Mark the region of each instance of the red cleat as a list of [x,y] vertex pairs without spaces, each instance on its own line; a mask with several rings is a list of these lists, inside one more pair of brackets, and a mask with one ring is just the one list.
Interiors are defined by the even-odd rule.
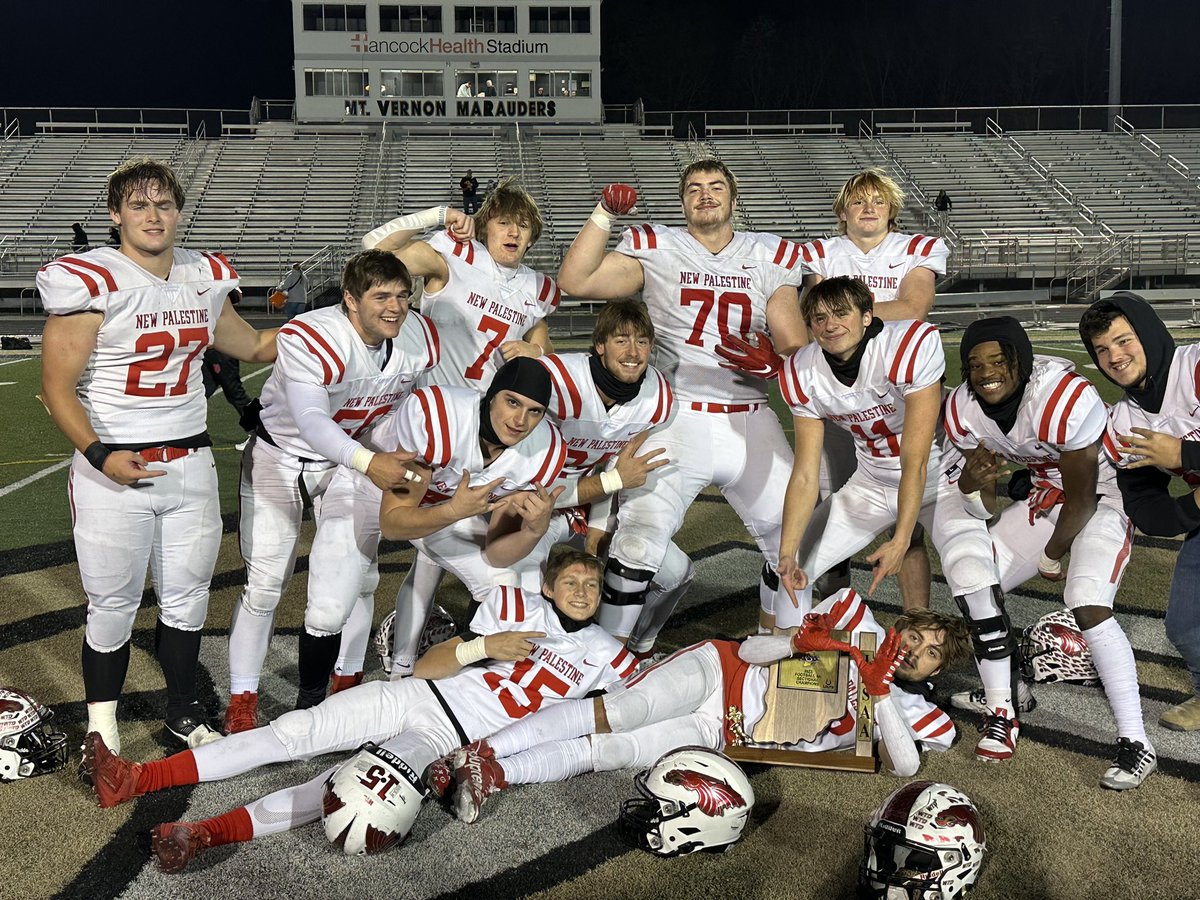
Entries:
[[460,821],[469,824],[477,820],[482,806],[488,798],[508,787],[502,766],[495,758],[490,746],[484,741],[471,743],[454,754],[454,775],[457,785],[454,802],[455,814]]
[[177,822],[167,822],[154,827],[151,831],[151,849],[161,871],[172,874],[182,872],[190,861],[212,846],[212,836],[207,827],[199,823]]
[[89,778],[101,808],[110,808],[142,795],[143,791],[137,789],[138,778],[143,765],[126,760],[111,752],[98,732],[89,732],[84,739],[81,773]]
[[224,726],[225,734],[229,735],[251,730],[258,727],[257,709],[258,697],[256,692],[247,691],[240,694],[232,695],[224,716]]

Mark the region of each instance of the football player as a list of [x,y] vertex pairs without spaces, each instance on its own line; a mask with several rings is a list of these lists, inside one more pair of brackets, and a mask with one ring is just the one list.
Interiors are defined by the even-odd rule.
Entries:
[[795,635],[754,635],[741,643],[714,639],[685,648],[627,680],[621,688],[592,699],[573,700],[547,708],[435,763],[430,772],[431,786],[454,789],[454,810],[462,821],[474,821],[487,797],[511,784],[562,780],[585,772],[647,766],[677,746],[699,746],[720,750],[728,744],[745,742],[764,712],[771,663],[798,653],[836,649],[859,653],[830,636],[830,629],[846,629],[852,637],[868,631],[883,640],[878,653],[870,663],[858,655],[850,665],[847,711],[812,741],[780,746],[796,752],[839,750],[855,746],[858,691],[865,690],[875,697],[875,734],[886,769],[905,778],[917,773],[921,750],[948,750],[956,736],[953,722],[931,700],[931,678],[969,654],[970,640],[962,620],[921,609],[901,619],[886,635],[860,597],[848,588],[818,606]]
[[149,566],[159,605],[154,647],[167,687],[165,740],[189,747],[220,737],[207,724],[196,694],[195,676],[212,575],[221,540],[221,518],[200,359],[208,345],[242,361],[269,362],[275,359],[275,330],[257,332],[240,318],[227,297],[239,285],[237,273],[222,257],[174,246],[185,197],[173,170],[145,156],[125,162],[108,178],[108,210],[122,238],[119,247],[107,246],[57,259],[38,271],[37,286],[48,316],[43,337],[42,397],[57,427],[75,447],[68,484],[76,552],[88,607],[82,662],[89,728],[115,747],[121,746],[115,713],[129,663],[131,634]]
[[[935,437],[940,420],[944,355],[936,327],[920,322],[884,322],[874,317],[871,292],[862,282],[845,276],[825,280],[807,292],[801,311],[816,341],[793,354],[780,376],[780,389],[794,416],[796,456],[785,499],[779,575],[791,601],[781,600],[776,610],[779,626],[798,625],[812,603],[811,581],[894,525],[894,535],[866,558],[876,569],[869,593],[900,568],[918,520],[929,529],[951,591],[970,624],[987,694],[989,719],[976,753],[982,759],[1008,759],[1016,746],[1017,724],[1011,702],[1013,674],[1008,660],[1015,640],[996,598],[998,580],[986,525],[966,512],[955,484],[955,455],[944,455]],[[816,506],[825,423],[853,434],[858,467],[844,486]],[[995,679],[1009,686],[991,693]]]
[[274,614],[293,572],[303,511],[312,506],[317,527],[310,555],[307,608],[299,642],[299,707],[313,706],[324,698],[345,621],[361,592],[371,601],[378,578],[375,556],[379,538],[377,522],[378,497],[356,503],[353,481],[331,484],[336,468],[345,467],[361,474],[380,489],[389,489],[419,475],[406,464],[413,455],[378,451],[371,443],[372,428],[412,391],[416,377],[439,362],[439,336],[433,324],[408,308],[412,281],[402,262],[382,251],[365,251],[348,259],[342,274],[342,304],[298,314],[280,329],[278,362],[263,387],[259,427],[244,453],[240,485],[240,548],[246,564],[246,585],[234,611],[230,634],[230,702],[224,719],[227,733],[255,728],[259,679],[273,629]]
[[[475,613],[469,633],[433,647],[419,662],[416,679],[372,681],[336,694],[314,708],[286,713],[268,726],[230,736],[219,744],[138,765],[110,753],[97,734],[89,734],[85,747],[85,763],[101,806],[110,807],[152,791],[227,778],[265,765],[354,749],[366,741],[378,741],[418,772],[457,746],[490,734],[546,704],[581,697],[632,673],[637,660],[599,626],[590,623],[600,597],[600,563],[592,556],[567,548],[549,563],[542,592],[544,596],[503,585],[493,588]],[[152,848],[164,871],[180,872],[191,858],[211,847],[276,833],[316,821],[321,815],[323,785],[336,766],[306,783],[274,793],[216,818],[194,823],[172,822],[157,826],[152,833]]]
[[[769,625],[774,604],[782,497],[792,453],[774,412],[767,405],[767,379],[779,370],[774,352],[758,373],[726,369],[715,351],[727,335],[743,338],[767,330],[778,347],[789,353],[807,339],[797,308],[799,246],[768,234],[735,232],[731,221],[737,198],[737,179],[719,159],[701,159],[684,168],[678,187],[686,228],[641,223],[625,230],[615,251],[605,253],[614,218],[631,212],[637,193],[627,185],[611,184],[567,252],[558,277],[563,288],[575,296],[609,300],[642,292],[658,333],[653,364],[667,376],[679,401],[674,415],[648,438],[642,449],[663,449],[671,463],[651,473],[644,486],[623,493],[605,574],[605,619],[617,634],[629,635],[635,627],[656,574],[660,597],[670,597],[677,586],[664,577],[663,561],[693,499],[705,488],[716,483],[743,521],[766,559],[759,589],[764,624]],[[638,649],[648,651],[655,638],[647,630]]]
[[[557,308],[561,294],[553,279],[524,265],[524,257],[543,232],[543,220],[535,199],[509,178],[498,183],[474,216],[449,207],[436,207],[396,218],[364,236],[362,246],[394,252],[414,275],[425,279],[419,308],[443,334],[442,361],[419,382],[423,385],[468,387],[482,393],[491,382],[498,366],[519,356],[537,358],[553,350],[545,317]],[[397,595],[392,666],[398,674],[410,674],[421,634],[445,571],[419,551]],[[371,624],[371,608],[358,603],[346,629],[335,683],[361,679],[366,646]],[[432,228],[442,229],[424,238]]]
[[[1196,598],[1200,585],[1200,477],[1200,343],[1178,347],[1150,305],[1136,295],[1123,292],[1093,304],[1082,316],[1079,328],[1084,345],[1103,375],[1124,390],[1124,397],[1111,407],[1103,450],[1118,467],[1117,482],[1127,514],[1138,529],[1151,536],[1184,535],[1172,580],[1165,621],[1167,636],[1179,652],[1191,674],[1196,695],[1167,710],[1160,719],[1161,726],[1178,731],[1200,731],[1200,617]],[[1174,497],[1170,489],[1172,476],[1182,477],[1193,489]]]
[[[958,484],[969,510],[986,521],[997,513],[996,484],[1006,461],[1031,470],[1034,485],[1026,504],[1011,504],[990,526],[1002,591],[1014,589],[1038,573],[1050,581],[1066,580],[1063,598],[1086,640],[1117,723],[1118,739],[1114,764],[1102,775],[1101,786],[1119,790],[1137,788],[1156,767],[1156,757],[1144,728],[1133,649],[1111,609],[1132,548],[1132,526],[1121,504],[1114,467],[1098,451],[1107,422],[1106,408],[1096,389],[1065,360],[1035,355],[1027,334],[1015,318],[1000,317],[977,320],[966,328],[959,346],[963,380],[945,403],[945,432],[966,458]],[[953,695],[953,705],[983,711],[986,699],[982,690]],[[1071,557],[1065,572],[1061,559],[1069,550]]]
[[[943,238],[899,233],[897,222],[903,210],[905,195],[899,185],[882,170],[871,168],[852,176],[842,187],[833,204],[839,234],[835,238],[815,240],[802,246],[803,294],[825,278],[850,275],[870,287],[874,300],[874,316],[885,321],[925,320],[935,304],[935,277],[946,273],[948,250]],[[930,576],[923,529],[918,528],[898,579],[906,606],[928,607]],[[854,469],[854,455],[848,434],[840,429],[827,429],[822,485],[825,495],[841,487]],[[838,587],[849,584],[848,562],[825,577]]]

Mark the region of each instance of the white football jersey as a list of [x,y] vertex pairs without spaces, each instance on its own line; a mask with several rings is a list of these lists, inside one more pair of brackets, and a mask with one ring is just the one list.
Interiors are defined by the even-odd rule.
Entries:
[[[955,727],[947,714],[922,694],[909,692],[893,684],[889,693],[890,699],[913,733],[914,739],[929,749],[947,750],[955,738]],[[886,635],[858,594],[851,589],[843,589],[814,608],[813,613],[830,613],[835,620],[834,628],[849,631],[854,645],[860,633],[871,632],[877,636],[877,646],[881,645]],[[849,668],[847,712],[812,742],[790,745],[786,749],[804,752],[850,749],[854,747],[858,689],[858,669],[852,659]],[[741,708],[744,716],[744,730],[749,733],[765,711],[765,694],[768,684],[768,667],[749,666],[743,683]]]
[[[1083,377],[1075,373],[1073,362],[1059,358],[1037,355],[1016,420],[1011,430],[1006,435],[996,422],[986,416],[967,383],[960,384],[950,395],[945,405],[944,425],[948,437],[960,451],[968,451],[982,444],[995,453],[1032,471],[1035,486],[1063,488],[1059,461],[1062,453],[1086,447],[1102,438],[1107,422],[1107,410],[1095,387]],[[1112,464],[1101,453],[1098,477],[1098,494],[1119,498]]]
[[781,285],[800,285],[799,245],[769,234],[735,232],[732,240],[719,253],[713,254],[691,236],[686,229],[644,223],[625,230],[615,251],[639,260],[644,272],[643,296],[657,332],[652,362],[669,379],[680,400],[729,404],[766,402],[768,382],[740,371],[720,367],[721,358],[714,352],[724,336],[746,337],[755,331],[766,330],[766,303]]
[[499,347],[507,341],[520,339],[543,318],[558,308],[561,292],[553,279],[522,265],[514,269],[498,265],[479,241],[457,242],[443,230],[429,238],[428,243],[445,261],[450,275],[444,288],[436,292],[425,291],[420,301],[420,311],[440,329],[446,340],[441,363],[422,378],[421,385],[466,386],[483,393],[491,382],[496,370],[504,362]]
[[[944,374],[945,358],[937,327],[921,321],[884,322],[883,330],[868,342],[855,384],[844,386],[834,375],[819,344],[814,341],[799,349],[786,361],[779,378],[782,395],[795,416],[817,418],[847,430],[853,434],[858,467],[870,469],[881,481],[898,486],[900,477],[900,449],[907,394],[938,383]],[[942,470],[944,460],[936,438],[927,464],[930,477]]]
[[449,500],[466,472],[470,473],[471,484],[479,484],[503,478],[491,496],[498,498],[539,485],[548,488],[561,474],[566,458],[566,444],[557,426],[547,416],[519,443],[503,451],[485,467],[480,442],[481,395],[469,388],[428,386],[415,391],[385,420],[374,437],[375,442],[385,450],[405,449],[416,453],[420,461],[432,468],[429,487],[421,501],[423,507]]
[[[1185,440],[1200,441],[1200,344],[1190,344],[1176,348],[1169,370],[1163,402],[1158,413],[1149,413],[1125,396],[1109,409],[1109,424],[1103,439],[1104,452],[1119,468],[1142,457],[1123,450],[1117,440],[1117,435],[1133,435],[1132,427],[1140,427],[1170,435]],[[1190,486],[1200,485],[1200,473],[1185,472],[1181,469],[1162,469],[1170,474],[1182,477]]]
[[113,247],[101,247],[90,251],[59,258],[40,269],[35,280],[46,312],[58,316],[87,311],[103,314],[94,350],[78,382],[77,393],[100,440],[108,444],[149,446],[200,434],[206,429],[207,407],[201,376],[202,353],[211,341],[227,295],[238,285],[238,275],[221,256],[174,247],[172,269],[166,281],[148,272]]
[[496,586],[480,605],[469,627],[476,636],[508,631],[544,632],[545,637],[532,639],[534,649],[527,658],[518,662],[489,661],[486,667],[472,665],[453,677],[437,682],[438,690],[468,736],[473,739],[491,734],[538,709],[545,700],[575,699],[619,681],[634,672],[639,661],[629,650],[595,623],[567,632],[550,602],[539,593],[524,592],[520,587]]
[[552,396],[548,411],[555,417],[567,443],[567,462],[563,474],[566,478],[577,478],[601,467],[636,435],[668,420],[673,404],[672,390],[665,377],[653,367],[648,367],[638,395],[628,402],[614,405],[611,410],[606,410],[592,377],[588,353],[549,354],[538,360],[551,372]]
[[876,302],[894,301],[904,277],[915,268],[928,268],[937,275],[945,275],[949,250],[943,239],[924,235],[910,235],[893,232],[888,234],[880,244],[868,252],[861,251],[846,235],[809,242],[802,246],[802,267],[805,274],[811,273],[826,278],[841,276],[851,276],[869,286]]
[[440,357],[440,343],[437,329],[417,312],[409,310],[396,339],[385,341],[381,357],[368,348],[339,304],[299,314],[280,328],[277,338],[277,362],[261,393],[261,422],[278,448],[293,456],[306,459],[320,459],[301,433],[286,398],[286,385],[296,382],[322,386],[328,392],[331,417],[352,439],[367,444],[367,432],[413,390],[416,377],[437,364]]

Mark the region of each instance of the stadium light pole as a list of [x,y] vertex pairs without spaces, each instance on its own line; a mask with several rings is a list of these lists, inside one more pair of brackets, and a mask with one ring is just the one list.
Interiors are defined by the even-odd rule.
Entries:
[[1115,120],[1121,105],[1121,61],[1122,39],[1122,18],[1123,0],[1110,0],[1109,68],[1108,101],[1109,110],[1108,114],[1107,131],[1115,131]]

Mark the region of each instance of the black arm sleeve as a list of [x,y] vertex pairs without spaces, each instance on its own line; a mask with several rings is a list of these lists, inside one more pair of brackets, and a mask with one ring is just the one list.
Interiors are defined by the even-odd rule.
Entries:
[[1126,512],[1137,528],[1147,535],[1168,537],[1188,533],[1200,526],[1200,511],[1191,491],[1178,498],[1171,497],[1168,488],[1172,476],[1155,468],[1148,467],[1140,469],[1118,471],[1117,479]]
[[1200,441],[1181,440],[1181,466],[1185,471],[1192,472],[1200,472]]

